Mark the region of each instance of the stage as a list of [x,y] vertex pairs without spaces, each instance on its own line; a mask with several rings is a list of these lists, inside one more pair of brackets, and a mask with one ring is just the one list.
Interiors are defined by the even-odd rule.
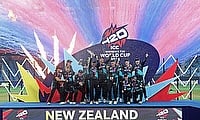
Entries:
[[143,108],[151,108],[170,107],[170,108],[177,107],[192,107],[199,108],[200,110],[200,101],[183,100],[180,101],[162,102],[145,102],[141,104],[125,104],[121,103],[117,104],[111,104],[111,105],[106,103],[94,104],[74,104],[76,105],[68,104],[61,105],[58,103],[51,103],[49,106],[47,103],[43,102],[39,103],[26,102],[9,102],[0,104],[0,109],[22,109],[20,108],[27,109],[41,109],[46,108],[44,109],[53,108],[106,108],[113,107],[122,108],[126,107]]
[[100,103],[101,104],[77,104],[73,105],[69,104],[61,105],[58,103],[53,103],[49,105],[46,104],[48,103],[30,103],[16,102],[12,102],[4,103],[0,104],[1,114],[2,119],[8,120],[13,119],[17,119],[15,118],[22,119],[34,120],[43,119],[49,120],[64,119],[86,119],[84,120],[91,119],[89,120],[96,119],[122,119],[155,120],[155,119],[162,120],[172,120],[170,119],[179,120],[192,120],[197,119],[200,115],[200,102],[196,101],[184,101],[180,100],[182,101],[160,102],[146,102],[142,104],[115,104],[117,105],[112,104],[112,105]]

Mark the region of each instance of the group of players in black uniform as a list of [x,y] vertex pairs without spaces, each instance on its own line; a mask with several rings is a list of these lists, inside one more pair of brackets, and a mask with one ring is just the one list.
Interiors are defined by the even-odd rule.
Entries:
[[81,104],[85,104],[88,102],[91,104],[99,104],[99,102],[107,103],[112,104],[116,104],[119,102],[123,102],[130,105],[132,99],[133,103],[137,103],[142,104],[143,94],[145,100],[149,100],[146,95],[145,83],[143,73],[143,68],[147,59],[148,55],[149,54],[145,54],[145,58],[142,62],[138,57],[134,61],[134,65],[131,65],[129,60],[125,60],[124,65],[121,65],[117,60],[111,60],[111,56],[107,61],[102,57],[98,59],[97,55],[92,55],[85,64],[81,63],[83,66],[83,70],[80,70],[75,74],[71,65],[72,61],[68,59],[64,68],[56,67],[56,70],[54,74],[54,79],[52,83],[52,87],[51,92],[47,101],[49,105],[56,90],[58,90],[60,97],[60,104],[64,104],[68,102],[71,104],[76,104],[78,100]]

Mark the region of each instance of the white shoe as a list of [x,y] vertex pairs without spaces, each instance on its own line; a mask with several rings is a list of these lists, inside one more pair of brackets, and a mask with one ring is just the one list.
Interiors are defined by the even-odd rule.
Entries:
[[62,105],[66,104],[66,102],[61,102],[58,104]]
[[123,99],[121,97],[119,101],[122,102],[123,102]]
[[100,99],[98,99],[98,102],[101,103],[103,101]]
[[98,100],[97,102],[96,100],[95,104],[99,104]]
[[52,103],[48,102],[47,101],[47,105],[50,105]]
[[93,104],[93,101],[91,101],[90,104]]
[[130,104],[130,102],[127,102],[127,104]]
[[76,104],[76,102],[72,102],[72,104]]
[[106,103],[106,99],[105,100],[104,98],[103,103]]
[[112,101],[109,101],[109,104],[112,104]]
[[145,98],[145,101],[148,101],[148,98]]
[[115,100],[113,104],[117,104],[119,102],[116,101]]
[[69,102],[69,104],[76,104],[76,102]]
[[142,101],[137,102],[140,104],[142,104]]
[[86,102],[80,102],[80,104],[86,104]]
[[69,104],[73,104],[73,102],[69,102]]

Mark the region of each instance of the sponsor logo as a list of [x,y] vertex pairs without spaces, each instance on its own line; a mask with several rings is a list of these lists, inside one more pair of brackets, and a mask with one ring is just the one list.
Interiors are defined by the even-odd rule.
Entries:
[[28,117],[28,111],[26,110],[18,110],[17,113],[16,118],[20,119],[21,120],[22,120]]
[[169,113],[168,109],[158,109],[156,116],[159,118],[156,120],[167,120],[167,117]]

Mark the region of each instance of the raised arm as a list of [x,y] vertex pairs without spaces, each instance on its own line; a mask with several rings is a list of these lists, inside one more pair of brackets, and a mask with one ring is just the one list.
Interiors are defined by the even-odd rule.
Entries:
[[145,54],[145,59],[141,62],[142,68],[144,66],[146,62],[149,55],[148,53]]

